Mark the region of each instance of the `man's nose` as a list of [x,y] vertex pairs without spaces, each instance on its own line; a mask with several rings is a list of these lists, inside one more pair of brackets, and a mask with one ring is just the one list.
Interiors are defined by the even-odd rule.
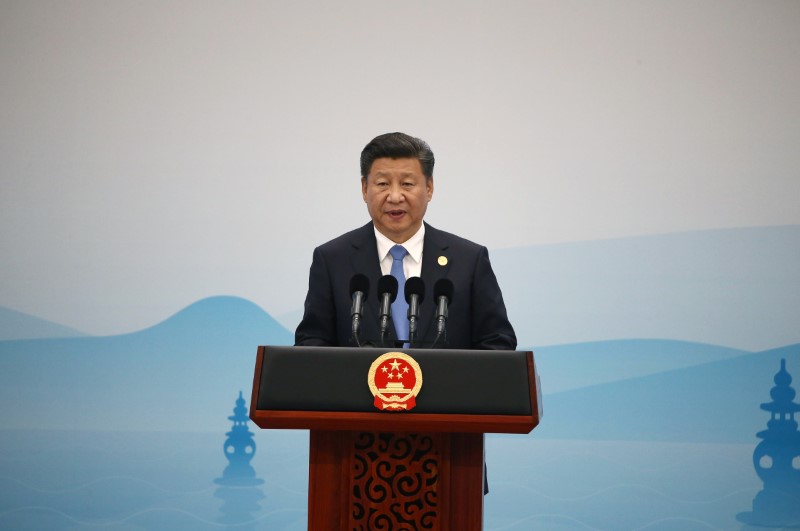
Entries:
[[392,202],[398,202],[403,201],[404,197],[402,189],[400,186],[392,186],[389,191],[389,200]]

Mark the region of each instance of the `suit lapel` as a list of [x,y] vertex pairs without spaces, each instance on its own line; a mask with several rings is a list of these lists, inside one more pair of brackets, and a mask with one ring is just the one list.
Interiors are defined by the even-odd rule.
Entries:
[[355,232],[351,241],[352,253],[350,258],[353,274],[363,273],[370,280],[370,288],[365,301],[362,319],[362,336],[367,340],[378,339],[371,336],[376,335],[378,330],[377,324],[379,315],[378,298],[376,294],[377,280],[382,276],[377,250],[377,246],[372,221]]
[[[433,342],[436,328],[432,328],[435,315],[436,302],[433,298],[433,288],[438,280],[447,277],[451,259],[448,253],[449,245],[446,234],[426,224],[421,272],[426,291],[424,301],[420,308],[420,325],[418,341]],[[353,274],[362,273],[370,279],[370,291],[367,297],[362,322],[364,337],[369,340],[378,338],[379,303],[376,292],[378,279],[382,276],[373,226],[371,222],[355,232],[351,241],[352,253],[350,258]],[[390,320],[390,341],[397,337],[394,328]],[[403,297],[404,293],[398,293],[398,297]]]
[[433,288],[438,280],[446,278],[450,267],[450,258],[447,252],[449,245],[445,234],[426,223],[422,263],[421,277],[425,284],[425,304],[421,304],[420,317],[421,325],[419,338],[428,341],[433,341],[434,330],[431,330],[435,316],[436,302],[434,298]]

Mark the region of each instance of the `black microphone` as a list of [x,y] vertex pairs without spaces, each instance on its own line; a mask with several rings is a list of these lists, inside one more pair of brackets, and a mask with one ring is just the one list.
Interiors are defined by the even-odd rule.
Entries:
[[396,299],[398,291],[398,281],[393,275],[385,275],[379,279],[377,287],[378,296],[380,304],[380,331],[381,343],[383,344],[385,335],[387,331],[391,314],[391,305]]
[[453,283],[449,279],[443,278],[437,281],[434,286],[434,299],[437,305],[436,315],[437,327],[437,335],[432,346],[433,349],[441,337],[446,337],[446,322],[448,315],[448,306],[453,299],[454,289]]
[[408,310],[409,328],[409,344],[412,348],[416,337],[417,327],[417,323],[419,316],[419,307],[424,298],[425,290],[424,282],[418,277],[411,277],[405,281],[405,299],[409,306]]
[[352,301],[351,313],[352,323],[352,337],[358,347],[360,346],[359,335],[360,323],[363,304],[369,290],[369,280],[364,274],[356,274],[351,278],[350,285],[350,290]]

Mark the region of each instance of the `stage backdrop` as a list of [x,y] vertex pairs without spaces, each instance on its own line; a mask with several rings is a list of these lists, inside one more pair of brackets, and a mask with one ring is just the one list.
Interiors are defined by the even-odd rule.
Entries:
[[358,155],[376,134],[398,130],[425,138],[436,153],[435,192],[426,217],[431,224],[487,245],[523,349],[534,349],[541,376],[545,417],[532,435],[487,437],[490,494],[486,499],[486,529],[738,529],[800,520],[800,442],[794,417],[800,362],[800,3],[791,1],[625,2],[538,1],[344,2],[51,1],[3,0],[0,11],[0,529],[306,529],[307,432],[259,430],[245,421],[257,344],[290,344],[301,313],[313,247],[369,220],[360,193]]

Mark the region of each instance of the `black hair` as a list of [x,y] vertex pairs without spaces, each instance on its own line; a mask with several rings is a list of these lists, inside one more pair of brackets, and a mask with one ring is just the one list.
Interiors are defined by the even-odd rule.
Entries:
[[375,160],[379,158],[414,158],[419,159],[423,175],[428,179],[432,178],[435,160],[434,155],[429,145],[423,140],[398,132],[381,134],[375,138],[362,149],[360,161],[362,179],[367,177]]

